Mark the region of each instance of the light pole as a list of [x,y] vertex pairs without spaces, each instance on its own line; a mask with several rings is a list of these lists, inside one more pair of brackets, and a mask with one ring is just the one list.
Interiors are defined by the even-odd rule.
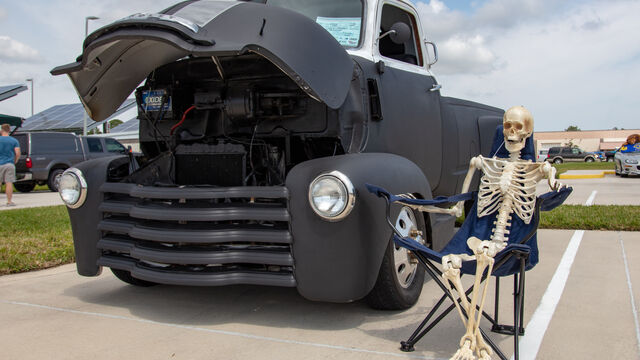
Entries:
[[[93,16],[88,16],[86,17],[85,18],[85,39],[87,38],[88,34],[88,24],[90,20],[96,20],[100,18]],[[87,117],[86,108],[85,110],[83,106],[84,113],[83,111],[83,135],[86,136],[87,134]]]
[[32,83],[30,84],[31,96],[31,116],[35,115],[34,114],[34,95],[33,82],[33,78],[29,78],[24,81],[26,81]]

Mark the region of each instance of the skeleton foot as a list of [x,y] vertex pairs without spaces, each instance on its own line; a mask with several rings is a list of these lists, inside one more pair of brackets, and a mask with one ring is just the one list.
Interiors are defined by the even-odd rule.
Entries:
[[492,349],[486,344],[480,332],[478,330],[475,335],[476,335],[476,349],[477,355],[479,360],[491,360],[491,356],[493,353]]
[[478,353],[478,360],[491,360],[491,356],[485,351],[483,350],[479,350]]
[[461,347],[450,359],[451,360],[475,360],[475,357],[473,353],[471,341],[467,340],[466,340]]

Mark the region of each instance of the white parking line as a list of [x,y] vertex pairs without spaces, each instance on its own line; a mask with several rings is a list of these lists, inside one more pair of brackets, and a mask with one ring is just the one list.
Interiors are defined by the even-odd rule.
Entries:
[[160,322],[123,316],[93,312],[81,311],[31,303],[4,300],[0,300],[0,303],[13,305],[30,307],[43,309],[60,312],[111,319],[130,321],[163,326],[174,328],[190,330],[237,337],[281,343],[315,347],[336,350],[360,353],[389,356],[400,358],[407,358],[433,360],[446,360],[441,358],[428,357],[410,354],[385,352],[341,346],[283,339],[262,336],[230,331],[211,329],[199,327]]
[[591,194],[587,200],[585,204],[587,206],[592,206],[594,203],[595,197],[597,193],[597,192],[595,189]]
[[633,315],[636,329],[636,338],[638,349],[638,354],[640,358],[640,326],[638,317],[638,313],[636,308],[635,303],[630,275],[628,263],[623,241],[620,232],[618,232],[619,241],[621,246],[622,251],[622,255],[627,279],[627,283],[629,291],[632,310]]
[[526,326],[526,332],[519,342],[519,346],[520,359],[525,360],[532,359],[536,359],[541,343],[562,294],[574,260],[585,232],[582,230],[577,230],[573,235],[562,257],[555,273],[545,292],[539,305],[530,321]]

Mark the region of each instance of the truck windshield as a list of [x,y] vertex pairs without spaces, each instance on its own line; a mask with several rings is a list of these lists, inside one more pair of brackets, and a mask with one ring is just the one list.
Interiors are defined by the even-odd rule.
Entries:
[[327,30],[343,47],[357,47],[360,41],[363,7],[361,0],[267,0],[267,4],[285,8],[298,12],[316,22]]

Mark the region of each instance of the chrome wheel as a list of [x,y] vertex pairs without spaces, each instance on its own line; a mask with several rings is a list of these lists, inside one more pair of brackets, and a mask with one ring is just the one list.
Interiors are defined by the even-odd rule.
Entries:
[[[400,286],[407,289],[412,283],[417,271],[417,260],[413,254],[403,247],[394,244],[394,264],[395,274]],[[403,237],[408,237],[412,231],[418,230],[417,222],[413,210],[408,207],[403,207],[400,211],[395,223],[395,227]],[[416,238],[420,243],[424,244],[424,240],[421,235]]]

